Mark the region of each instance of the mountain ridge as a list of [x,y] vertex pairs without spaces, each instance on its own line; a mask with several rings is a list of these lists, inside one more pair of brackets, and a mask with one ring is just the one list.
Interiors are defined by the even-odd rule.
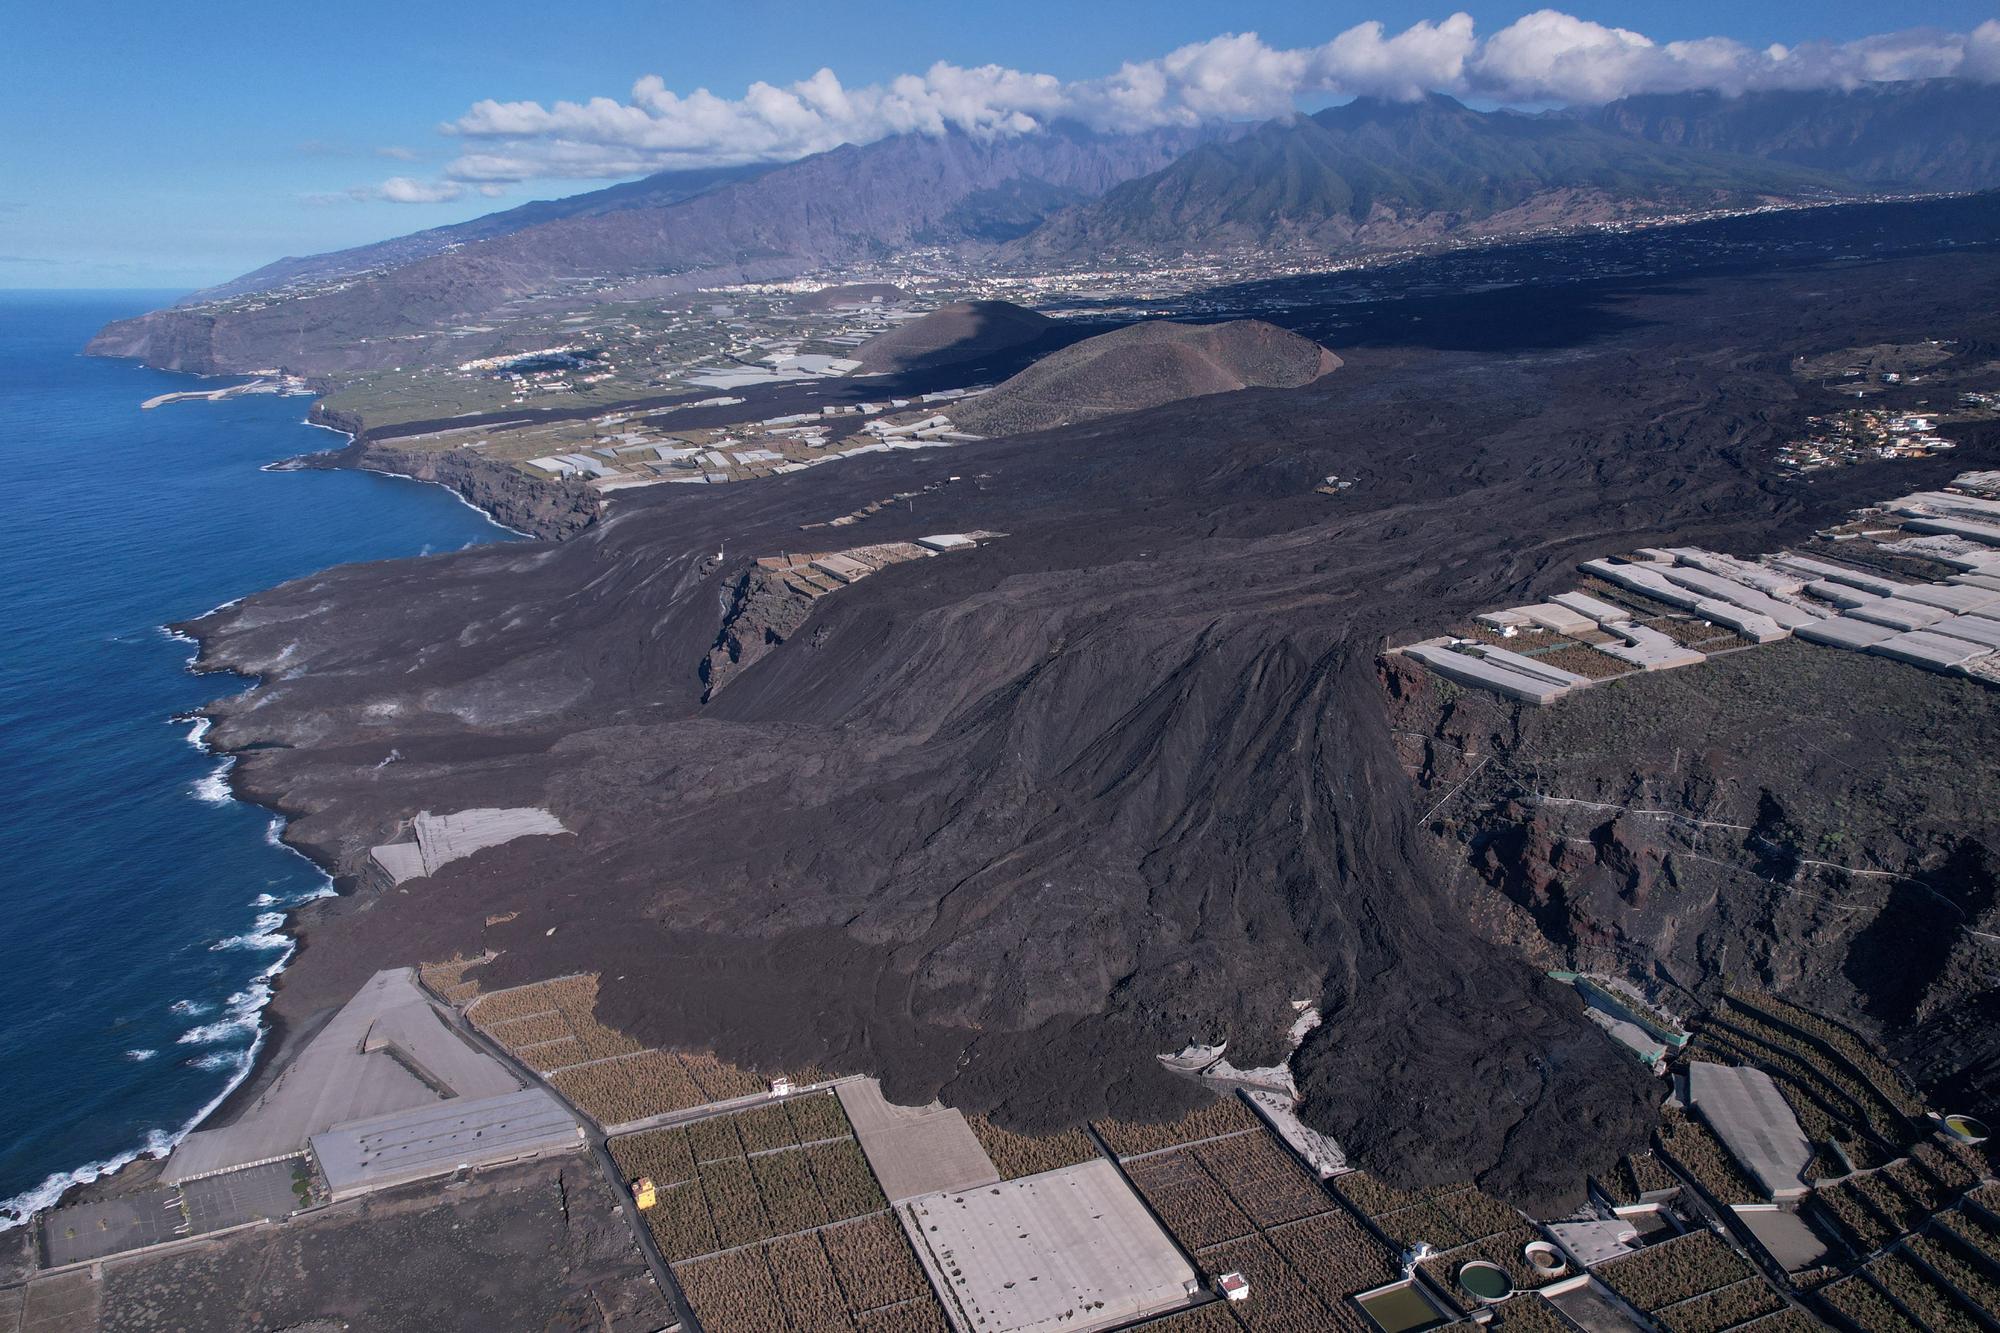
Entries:
[[1109,251],[1200,251],[1246,246],[1294,246],[1330,252],[1403,244],[1484,223],[1494,231],[1525,230],[1539,220],[1606,221],[1623,214],[1742,198],[1805,198],[1839,191],[1841,180],[1797,167],[1641,141],[1568,118],[1477,111],[1434,93],[1414,104],[1362,99],[1310,115],[1270,122],[1236,141],[1200,147],[1160,172],[1123,183],[1093,202],[1058,214],[1009,251],[1018,262],[1046,262]]

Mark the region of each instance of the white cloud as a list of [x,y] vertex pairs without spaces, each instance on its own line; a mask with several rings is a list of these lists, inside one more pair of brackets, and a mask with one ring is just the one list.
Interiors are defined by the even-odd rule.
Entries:
[[465,193],[464,185],[456,181],[425,181],[399,176],[384,181],[378,188],[378,197],[389,202],[412,204],[428,204],[454,201]]
[[407,162],[419,160],[421,154],[417,151],[408,147],[391,145],[379,147],[375,150],[378,157]]
[[1147,60],[1128,62],[1106,77],[1072,82],[998,66],[933,65],[924,72],[850,89],[828,68],[785,87],[758,81],[735,99],[702,88],[679,93],[654,74],[638,79],[627,97],[554,102],[482,100],[439,129],[465,146],[437,182],[394,177],[362,195],[402,202],[441,202],[531,179],[609,179],[673,168],[784,160],[906,132],[1002,136],[1033,133],[1061,120],[1112,132],[1283,115],[1304,100],[1368,95],[1408,101],[1432,91],[1516,104],[1599,103],[1638,93],[1709,89],[1731,94],[1764,89],[1850,88],[1865,82],[1944,76],[2000,81],[2000,20],[1989,20],[1967,34],[1917,28],[1843,43],[1809,42],[1756,49],[1725,37],[1658,43],[1644,35],[1545,8],[1481,38],[1464,12],[1391,33],[1378,21],[1359,23],[1317,47],[1274,48],[1252,33],[1226,34]]

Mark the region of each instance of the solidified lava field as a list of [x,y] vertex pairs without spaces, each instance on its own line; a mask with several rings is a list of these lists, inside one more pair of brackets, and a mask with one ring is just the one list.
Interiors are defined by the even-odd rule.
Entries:
[[[1661,1089],[1588,1024],[1523,949],[1472,923],[1458,842],[1431,832],[1392,723],[1381,649],[1572,584],[1577,561],[1652,543],[1767,551],[1870,501],[1995,463],[1993,445],[1974,441],[1947,458],[1786,477],[1771,454],[1812,408],[1789,360],[1871,342],[1937,337],[2000,345],[2000,252],[1963,248],[1944,255],[1548,286],[1376,306],[1377,318],[1292,306],[1269,316],[1290,327],[1346,326],[1342,369],[1301,388],[1229,393],[1038,435],[863,460],[740,486],[629,491],[576,539],[337,569],[261,594],[197,623],[204,667],[258,675],[256,687],[216,704],[212,742],[238,755],[236,791],[291,815],[286,837],[345,878],[417,811],[545,804],[575,836],[521,840],[385,894],[360,889],[311,912],[274,1014],[296,1031],[379,967],[493,950],[488,986],[583,970],[603,973],[603,1020],[653,1043],[706,1045],[741,1063],[876,1072],[897,1101],[944,1100],[1031,1129],[1098,1114],[1163,1115],[1200,1095],[1159,1068],[1154,1053],[1227,1037],[1238,1064],[1278,1057],[1294,999],[1319,1000],[1327,1020],[1294,1058],[1309,1117],[1392,1181],[1462,1178],[1544,1211],[1579,1197],[1584,1175],[1644,1142]],[[701,671],[738,579],[757,556],[974,529],[1009,534],[979,550],[898,565],[819,601],[804,625],[703,705]],[[801,530],[898,492],[922,492],[849,528]],[[1355,482],[1336,496],[1314,492],[1329,473]]]

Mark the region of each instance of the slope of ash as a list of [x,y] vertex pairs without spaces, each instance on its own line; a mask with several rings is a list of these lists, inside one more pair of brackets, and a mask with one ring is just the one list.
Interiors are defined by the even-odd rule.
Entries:
[[[274,1010],[295,1031],[380,965],[494,950],[493,985],[584,969],[604,974],[604,1018],[650,1041],[701,1043],[745,1063],[878,1070],[898,1101],[944,1098],[1034,1128],[1097,1113],[1164,1114],[1196,1095],[1153,1059],[1191,1039],[1223,1040],[1249,1062],[1277,1057],[1292,999],[1318,998],[1327,1020],[1295,1057],[1309,1116],[1394,1181],[1464,1176],[1536,1208],[1576,1199],[1584,1174],[1645,1139],[1659,1087],[1583,1021],[1515,942],[1486,927],[1454,881],[1462,857],[1424,823],[1432,799],[1410,782],[1377,664],[1381,647],[1569,583],[1576,560],[1653,541],[1768,550],[1891,488],[1930,484],[1981,455],[1779,480],[1769,452],[1804,416],[1791,356],[1912,336],[1993,338],[2000,256],[1964,248],[1953,255],[1723,277],[1550,285],[1537,321],[1508,324],[1518,291],[1426,300],[1431,319],[1287,310],[1302,326],[1349,322],[1346,368],[1295,390],[1252,390],[943,452],[871,458],[754,484],[621,495],[599,524],[569,541],[337,569],[247,599],[196,623],[204,665],[261,677],[212,709],[241,794],[291,814],[287,837],[353,883],[367,853],[419,810],[546,804],[575,835],[522,840],[386,893],[361,888],[313,913]],[[819,600],[806,623],[703,706],[702,668],[744,569],[760,554],[975,529],[1009,534],[976,551],[898,564]],[[920,493],[851,527],[800,531],[899,491]],[[1420,338],[1463,339],[1490,330],[1491,350],[1440,350]],[[1771,922],[1771,957],[1812,943]],[[1313,492],[1330,471],[1356,482],[1336,497]]]
[[984,436],[1040,431],[1207,395],[1254,387],[1295,388],[1339,367],[1340,358],[1309,340],[1260,320],[1238,320],[1216,325],[1191,325],[1156,319],[1098,335],[1049,354],[987,393],[951,412],[954,424]]
[[1038,312],[1003,300],[975,300],[948,304],[866,341],[853,354],[867,373],[896,373],[967,360],[981,355],[1036,343],[1055,328],[1055,322]]

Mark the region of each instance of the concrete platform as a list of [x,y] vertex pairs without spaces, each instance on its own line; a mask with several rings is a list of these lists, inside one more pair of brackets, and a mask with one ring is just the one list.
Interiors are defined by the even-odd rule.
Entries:
[[1460,684],[1492,691],[1510,699],[1539,705],[1553,702],[1569,692],[1571,687],[1557,685],[1451,649],[1418,646],[1405,649],[1405,654],[1446,678]]
[[1756,643],[1774,642],[1787,637],[1790,631],[1770,617],[1723,601],[1704,598],[1696,601],[1692,609],[1694,613],[1712,622],[1733,630]]
[[1797,1213],[1774,1208],[1740,1207],[1732,1210],[1773,1259],[1787,1272],[1797,1272],[1815,1266],[1827,1254],[1827,1246]]
[[1487,661],[1512,671],[1565,688],[1582,688],[1592,684],[1592,678],[1550,665],[1538,659],[1489,645],[1481,645],[1480,652]]
[[2000,620],[1991,619],[1981,615],[1960,615],[1937,623],[1925,632],[1940,635],[1978,645],[1988,649],[2000,649]]
[[972,1191],[926,1195],[897,1210],[957,1333],[1089,1333],[1189,1304],[1188,1285],[1200,1279],[1110,1162],[1099,1160]]
[[1802,1176],[1812,1157],[1812,1146],[1772,1079],[1761,1070],[1696,1061],[1687,1066],[1689,1104],[1713,1130],[1744,1169],[1772,1200],[1788,1200],[1803,1196],[1808,1188]]
[[1707,598],[1723,602],[1773,621],[1784,629],[1793,629],[1815,618],[1810,612],[1725,576],[1694,568],[1678,566],[1664,572],[1664,577]]
[[109,1256],[265,1219],[285,1219],[301,1205],[292,1187],[298,1159],[288,1159],[191,1181],[182,1188],[164,1186],[126,1196],[53,1210],[41,1219],[42,1263],[51,1267]]
[[411,878],[434,875],[445,865],[485,849],[527,836],[551,836],[568,832],[551,812],[537,807],[514,808],[476,808],[442,816],[423,811],[412,820],[415,843],[388,844],[371,849],[371,860],[397,885]]
[[1938,633],[1920,630],[1898,634],[1867,649],[1872,653],[1938,672],[1947,672],[1985,654],[1988,650],[1979,645]]
[[448,1174],[463,1167],[483,1167],[556,1153],[582,1150],[587,1141],[572,1115],[553,1094],[538,1086],[484,1099],[457,1099],[349,1124],[311,1138],[311,1148],[336,1202],[387,1187]]
[[1933,585],[1915,585],[1898,593],[1896,599],[1934,607],[1955,613],[1967,613],[2000,604],[2000,592],[1975,586],[1948,583]]
[[304,1152],[311,1137],[345,1123],[437,1103],[448,1097],[481,1098],[516,1091],[521,1085],[505,1064],[478,1049],[445,1023],[418,987],[413,968],[378,972],[275,1077],[269,1087],[232,1124],[191,1134],[171,1153],[161,1178],[171,1184]]
[[997,1183],[1000,1174],[959,1111],[936,1104],[926,1107],[899,1107],[884,1100],[878,1082],[872,1078],[843,1081],[835,1090],[873,1171],[891,1203],[938,1191],[961,1190]]
[[1895,636],[1898,631],[1882,625],[1845,616],[1839,616],[1822,621],[1815,625],[1803,627],[1798,631],[1798,637],[1809,642],[1854,651],[1861,651]]
[[1579,592],[1566,592],[1552,596],[1551,601],[1578,613],[1600,626],[1630,621],[1634,614],[1629,610]]
[[1849,618],[1882,625],[1904,632],[1925,628],[1945,618],[1949,613],[1943,610],[1897,599],[1885,598],[1847,608],[1843,614]]
[[1599,645],[1599,651],[1650,671],[1697,664],[1707,659],[1697,650],[1683,646],[1666,634],[1637,624],[1613,624],[1606,627],[1606,631],[1620,641]]

